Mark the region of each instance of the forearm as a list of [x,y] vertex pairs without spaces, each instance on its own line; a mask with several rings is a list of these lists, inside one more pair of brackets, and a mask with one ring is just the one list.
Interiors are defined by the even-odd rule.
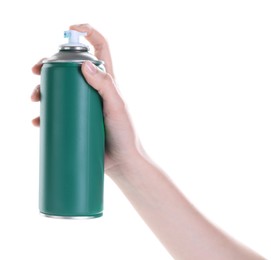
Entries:
[[229,237],[205,219],[193,206],[163,172],[144,156],[139,154],[131,158],[128,163],[120,167],[116,167],[109,175],[120,188],[147,224],[175,259],[236,259],[264,259],[255,253],[241,245]]

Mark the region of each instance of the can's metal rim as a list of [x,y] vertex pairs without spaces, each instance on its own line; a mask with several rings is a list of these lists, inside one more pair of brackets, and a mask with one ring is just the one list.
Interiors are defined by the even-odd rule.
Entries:
[[48,218],[59,219],[71,219],[76,220],[91,219],[98,218],[102,216],[104,214],[102,213],[96,215],[90,216],[61,216],[51,215],[45,214],[40,212],[41,215]]
[[[86,61],[88,60],[46,60],[42,61],[43,64],[54,63],[79,63],[81,64],[85,62]],[[93,64],[98,65],[104,65],[104,61],[98,60],[100,61],[96,61],[90,60]]]
[[87,46],[70,46],[63,44],[65,45],[61,45],[59,48],[60,51],[89,51],[90,48]]

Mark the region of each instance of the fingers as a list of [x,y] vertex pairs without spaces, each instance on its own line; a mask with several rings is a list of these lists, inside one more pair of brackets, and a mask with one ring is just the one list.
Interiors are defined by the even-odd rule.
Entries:
[[114,81],[112,77],[109,73],[106,73],[97,68],[92,62],[88,61],[87,61],[83,63],[82,68],[82,72],[85,78],[90,85],[95,89],[96,89],[103,99],[104,110],[105,116],[110,113],[120,109],[124,109],[124,103],[118,91]]
[[40,75],[41,68],[43,64],[42,62],[44,62],[42,61],[46,59],[44,58],[42,59],[36,64],[32,67],[32,72],[37,75]]
[[[38,85],[34,90],[32,93],[31,98],[31,99],[33,102],[37,102],[40,101],[40,85]],[[43,64],[42,61],[46,58],[43,58],[36,64],[32,67],[32,72],[37,75],[40,75],[41,68]],[[32,124],[37,127],[40,126],[40,117],[39,117],[32,119]]]
[[40,126],[40,117],[36,117],[38,118],[34,118],[32,121],[32,124],[37,127]]
[[38,85],[33,91],[32,96],[31,94],[31,99],[33,102],[37,102],[40,101],[40,85]]
[[[40,85],[38,85],[34,90],[31,96],[31,100],[34,102],[36,102],[40,101]],[[38,118],[34,118],[32,121],[32,123],[33,125],[38,127],[39,125],[40,127],[40,117],[36,117]]]
[[70,26],[70,30],[75,30],[81,32],[87,32],[87,34],[86,38],[93,46],[95,50],[95,56],[99,59],[104,61],[105,63],[106,71],[114,78],[113,68],[112,63],[109,46],[105,38],[97,31],[94,28],[87,24],[83,24],[79,25],[74,25]]

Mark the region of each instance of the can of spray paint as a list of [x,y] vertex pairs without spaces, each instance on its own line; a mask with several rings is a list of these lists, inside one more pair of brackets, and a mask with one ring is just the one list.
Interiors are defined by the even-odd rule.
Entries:
[[93,218],[102,216],[103,212],[104,155],[105,135],[101,96],[85,80],[81,72],[81,64],[88,59],[100,69],[104,70],[103,61],[99,60],[89,52],[89,47],[79,42],[79,37],[87,34],[71,30],[64,32],[64,37],[69,38],[69,43],[61,45],[58,53],[44,61],[41,72],[40,143],[40,175],[39,206],[40,212],[46,216],[66,218]]

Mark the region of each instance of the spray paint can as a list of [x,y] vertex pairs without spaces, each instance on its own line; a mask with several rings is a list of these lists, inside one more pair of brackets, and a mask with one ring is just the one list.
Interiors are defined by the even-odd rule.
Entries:
[[64,37],[69,38],[69,43],[61,45],[58,53],[44,61],[41,71],[41,97],[40,120],[40,180],[39,203],[40,212],[47,216],[65,218],[93,218],[102,216],[103,212],[104,155],[105,135],[101,96],[85,80],[81,72],[81,64],[88,59],[100,69],[104,70],[103,61],[99,60],[89,52],[89,47],[79,42],[79,37],[87,34],[71,30],[64,32]]

